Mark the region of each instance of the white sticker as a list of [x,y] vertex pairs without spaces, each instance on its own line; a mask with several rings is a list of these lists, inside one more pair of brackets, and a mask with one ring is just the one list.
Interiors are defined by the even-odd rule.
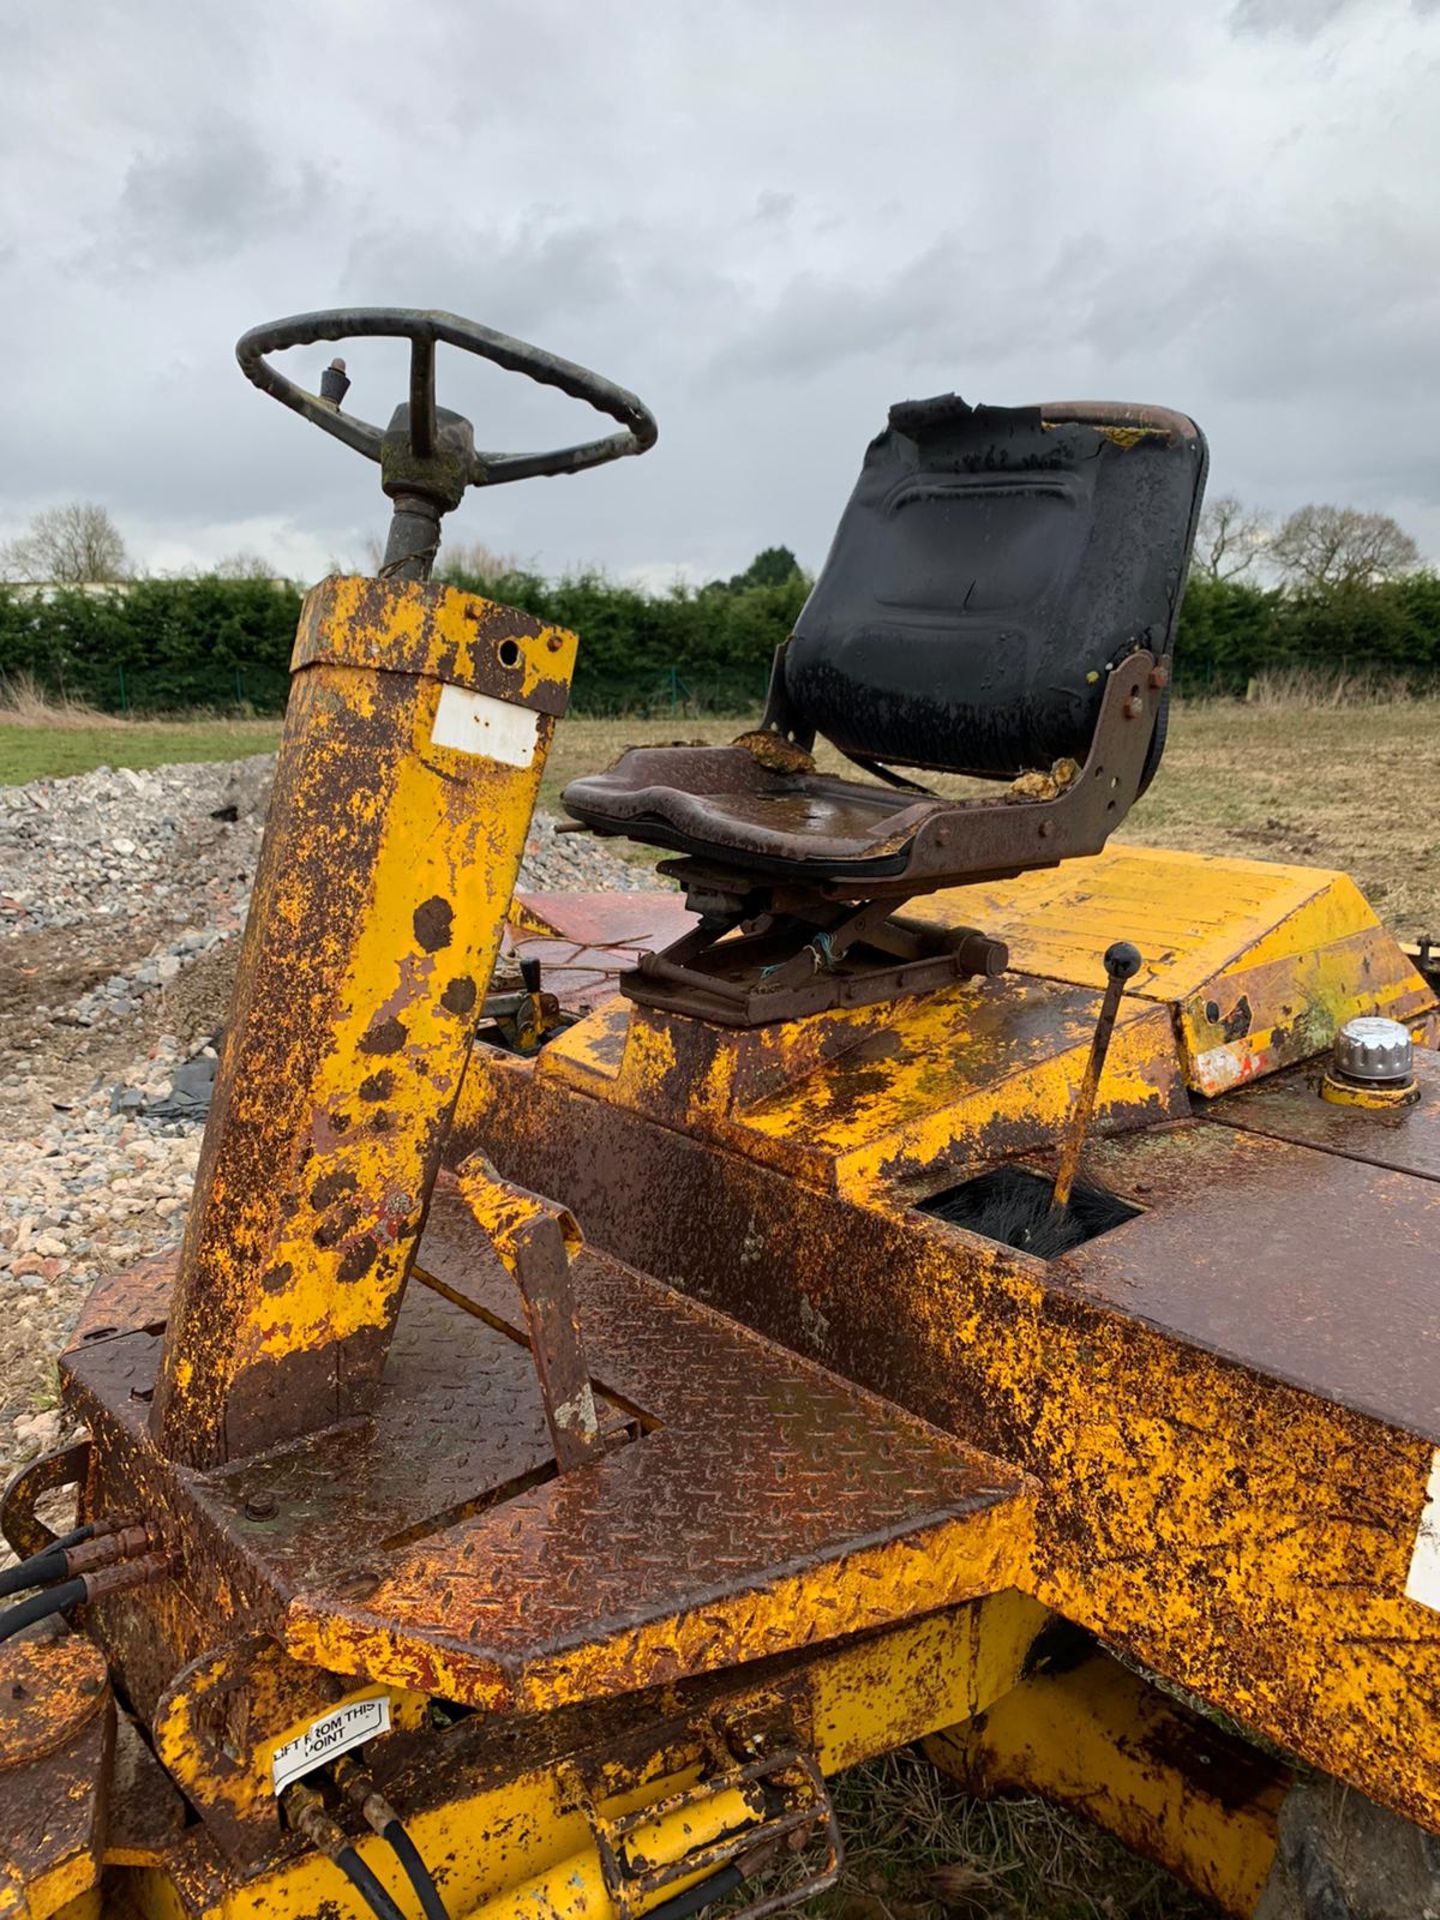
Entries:
[[273,1791],[278,1796],[297,1779],[351,1749],[390,1729],[390,1699],[383,1695],[348,1703],[311,1723],[305,1731],[276,1750],[273,1757]]
[[482,693],[449,684],[442,686],[431,734],[431,743],[468,754],[486,756],[505,765],[525,769],[534,763],[541,717],[533,711]]
[[1406,1586],[1406,1597],[1440,1613],[1440,1450],[1433,1455],[1426,1497],[1412,1554]]

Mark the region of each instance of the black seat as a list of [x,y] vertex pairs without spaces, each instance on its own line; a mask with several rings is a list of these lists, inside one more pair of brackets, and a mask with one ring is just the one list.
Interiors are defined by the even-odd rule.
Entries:
[[[871,445],[825,564],[788,644],[780,650],[762,728],[729,747],[632,748],[607,772],[572,782],[563,795],[569,813],[597,830],[681,851],[712,868],[869,896],[904,895],[1097,850],[1153,774],[1163,747],[1170,655],[1206,469],[1206,442],[1190,418],[1159,408],[1076,402],[1024,408],[971,407],[954,395],[892,407],[887,428]],[[936,797],[886,769],[899,766],[1017,782],[1005,795],[963,803]],[[821,776],[809,756],[817,734],[891,785]]]

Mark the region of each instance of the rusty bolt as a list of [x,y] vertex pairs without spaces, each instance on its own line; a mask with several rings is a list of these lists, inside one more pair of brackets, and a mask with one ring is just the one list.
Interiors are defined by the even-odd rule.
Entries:
[[280,1504],[273,1493],[261,1491],[247,1497],[244,1504],[244,1513],[246,1518],[252,1521],[266,1521],[276,1518]]
[[85,1696],[93,1698],[104,1692],[106,1683],[104,1679],[98,1676],[92,1675],[80,1681],[79,1690]]
[[562,636],[558,634],[552,634],[547,643],[548,649],[552,653],[557,652],[561,649],[563,642]]
[[1125,700],[1122,711],[1126,719],[1137,719],[1143,716],[1145,709],[1144,699],[1137,695],[1131,695]]
[[1158,691],[1164,689],[1169,684],[1169,669],[1167,664],[1160,662],[1152,667],[1148,676],[1148,684],[1150,688]]
[[1053,833],[1054,822],[1049,819],[1043,819],[1039,824],[1038,830],[1041,838],[1049,838]]

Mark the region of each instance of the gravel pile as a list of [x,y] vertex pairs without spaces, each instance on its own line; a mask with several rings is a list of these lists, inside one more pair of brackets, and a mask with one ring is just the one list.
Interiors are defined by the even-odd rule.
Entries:
[[[90,1286],[101,1274],[174,1242],[182,1231],[201,1140],[198,1123],[145,1118],[136,1106],[163,1101],[183,1065],[210,1052],[225,1013],[274,771],[274,755],[227,763],[97,772],[0,790],[0,1460],[23,1458],[56,1442],[60,1419],[53,1407],[53,1361]],[[533,891],[632,890],[656,885],[653,873],[586,835],[556,835],[554,821],[540,814],[528,841],[521,885]]]
[[254,868],[276,757],[268,754],[234,762],[136,770],[103,768],[75,777],[0,789],[0,933],[77,926],[136,919],[179,919],[201,927],[222,923]]

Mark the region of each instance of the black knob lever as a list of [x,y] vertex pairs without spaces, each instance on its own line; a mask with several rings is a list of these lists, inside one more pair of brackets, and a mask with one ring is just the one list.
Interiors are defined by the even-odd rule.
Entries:
[[1113,942],[1104,955],[1107,983],[1082,1083],[1069,1123],[1052,1196],[1052,1209],[1063,1211],[1069,1203],[1078,1171],[1084,1143],[1094,1113],[1099,1087],[1125,984],[1137,974],[1143,963],[1139,950],[1128,941]]

